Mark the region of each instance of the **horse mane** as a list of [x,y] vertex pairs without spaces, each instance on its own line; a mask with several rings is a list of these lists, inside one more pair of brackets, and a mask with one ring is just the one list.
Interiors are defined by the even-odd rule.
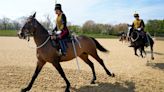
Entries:
[[39,30],[41,31],[45,33],[43,34],[49,34],[47,29],[35,18],[35,20],[37,23],[38,27],[39,27],[43,30]]

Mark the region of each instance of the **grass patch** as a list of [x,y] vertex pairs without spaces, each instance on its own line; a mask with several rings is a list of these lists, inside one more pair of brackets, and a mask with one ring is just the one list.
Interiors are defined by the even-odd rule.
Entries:
[[17,36],[17,31],[15,30],[0,30],[0,36]]
[[[117,38],[117,36],[110,35],[100,34],[93,34],[95,33],[91,34],[88,34],[84,33],[86,34],[80,33],[76,33],[79,35],[84,35],[89,37],[100,38]],[[0,30],[0,36],[13,36],[11,37],[16,36],[17,36],[17,31],[15,30]]]
[[84,35],[89,37],[98,38],[117,38],[117,36],[110,35],[100,34],[86,34],[78,33],[78,35]]

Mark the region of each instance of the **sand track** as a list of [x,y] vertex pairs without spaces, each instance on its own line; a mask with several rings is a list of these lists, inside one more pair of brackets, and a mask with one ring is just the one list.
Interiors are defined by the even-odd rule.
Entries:
[[[123,44],[116,39],[97,39],[101,44],[111,52],[106,54],[99,52],[99,54],[104,61],[105,65],[116,74],[116,78],[112,78],[108,76],[100,65],[94,59],[90,57],[91,60],[94,64],[96,72],[97,78],[96,85],[91,85],[89,84],[92,77],[91,71],[89,67],[83,61],[79,59],[81,71],[80,73],[77,72],[77,68],[75,60],[68,62],[61,63],[66,75],[69,80],[71,84],[71,92],[164,92],[164,50],[163,45],[164,47],[164,41],[155,41],[155,60],[147,64],[147,58],[143,59],[139,57],[133,56],[133,48],[127,48],[128,44],[123,43]],[[25,41],[14,37],[0,37],[0,92],[19,92],[21,88],[26,86],[31,78],[35,68],[36,60],[35,49],[29,49]],[[45,66],[36,80],[30,92],[64,92],[65,84],[63,80],[58,73],[54,67],[50,64],[46,64]],[[149,49],[146,50],[149,51]]]

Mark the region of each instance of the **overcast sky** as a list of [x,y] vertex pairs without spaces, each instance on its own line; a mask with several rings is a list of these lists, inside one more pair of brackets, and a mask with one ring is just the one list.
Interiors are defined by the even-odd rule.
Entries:
[[[164,0],[58,0],[58,3],[61,3],[63,7],[63,10],[67,17],[67,20],[73,24],[80,25],[82,25],[85,21],[89,20],[93,20],[97,23],[108,23],[112,24],[123,23],[131,23],[133,20],[133,15],[135,11],[140,14],[141,18],[145,20],[145,21],[149,19],[164,19]],[[0,3],[0,18],[7,17],[11,19],[16,19],[23,16],[28,16],[36,11],[37,12],[37,16],[36,17],[39,21],[43,20],[45,15],[50,15],[53,21],[56,17],[54,12],[55,0],[1,0]]]

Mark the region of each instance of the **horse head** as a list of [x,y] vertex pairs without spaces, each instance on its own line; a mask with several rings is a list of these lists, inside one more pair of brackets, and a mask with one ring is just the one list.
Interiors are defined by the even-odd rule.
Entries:
[[140,35],[139,34],[137,31],[133,31],[131,34],[131,38],[132,42],[134,42],[138,40]]
[[28,36],[28,39],[30,35],[31,37],[35,32],[35,30],[37,26],[37,20],[35,19],[36,13],[36,11],[34,14],[27,18],[27,19],[23,27],[18,31],[18,35],[20,39],[27,39]]

